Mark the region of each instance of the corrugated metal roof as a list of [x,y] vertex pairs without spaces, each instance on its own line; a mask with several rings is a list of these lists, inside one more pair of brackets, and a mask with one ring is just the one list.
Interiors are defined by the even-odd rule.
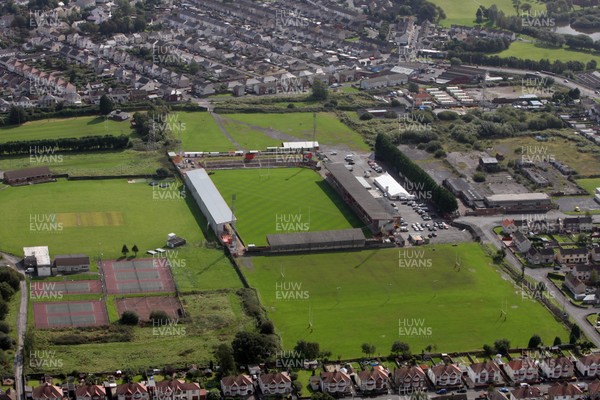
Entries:
[[192,185],[194,190],[198,193],[216,224],[232,223],[235,219],[231,210],[214,184],[204,169],[197,169],[186,173],[186,175],[190,184]]

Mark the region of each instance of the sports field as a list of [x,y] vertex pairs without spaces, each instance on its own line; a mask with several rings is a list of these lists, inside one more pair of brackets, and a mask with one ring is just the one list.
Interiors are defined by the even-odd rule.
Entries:
[[258,289],[261,300],[282,338],[284,349],[291,349],[299,339],[319,342],[322,348],[344,358],[361,357],[361,343],[373,343],[376,347],[376,354],[389,354],[393,341],[403,341],[409,343],[413,352],[419,352],[428,345],[435,345],[438,352],[463,351],[482,348],[482,344],[491,344],[498,338],[508,338],[513,346],[526,346],[530,337],[537,332],[545,343],[551,343],[556,335],[567,341],[567,331],[536,301],[523,297],[518,289],[502,277],[492,266],[478,244],[471,243],[457,246],[447,245],[426,246],[418,248],[270,257],[256,257],[240,260],[243,272],[252,286]]
[[600,178],[593,178],[589,179],[579,179],[575,182],[579,185],[589,193],[592,195],[596,194],[595,193],[595,189],[599,187],[600,187]]
[[[312,140],[313,136],[313,113],[301,112],[293,113],[271,114],[226,114],[225,116],[232,121],[242,123],[256,131],[260,132],[261,130],[270,129],[275,130],[299,140]],[[352,150],[361,151],[365,151],[369,149],[359,134],[341,122],[339,120],[334,113],[317,113],[315,140],[322,144],[330,146],[342,146]],[[235,140],[238,141],[238,133],[233,129],[230,133]],[[245,136],[249,133],[244,132]],[[245,140],[241,137],[240,141]]]
[[158,168],[165,166],[166,162],[163,155],[157,151],[144,151],[127,150],[123,151],[114,151],[83,153],[64,153],[57,152],[56,156],[51,158],[32,158],[28,155],[17,157],[3,157],[0,161],[0,170],[9,170],[44,166],[48,166],[55,174],[68,174],[72,176],[113,176],[124,175],[155,174]]
[[566,48],[548,48],[540,46],[533,42],[514,41],[509,48],[495,55],[502,57],[515,57],[523,59],[540,60],[547,59],[551,62],[558,60],[565,62],[576,60],[586,63],[591,60],[596,60],[597,63],[600,63],[600,56],[587,53],[581,51],[577,51]]
[[211,113],[205,112],[176,112],[174,118],[182,122],[183,127],[181,132],[182,148],[185,151],[224,151],[237,150],[232,143],[221,131]]
[[218,170],[210,177],[231,207],[232,195],[236,196],[235,204],[236,228],[246,244],[266,245],[266,235],[273,233],[287,233],[305,231],[315,231],[359,227],[363,225],[337,194],[321,176],[307,168],[265,168],[250,170]]
[[0,127],[0,143],[12,141],[22,141],[46,139],[67,138],[102,135],[112,135],[117,136],[123,134],[129,136],[132,132],[129,121],[122,121],[106,120],[102,117],[96,116],[88,116],[84,117],[79,117],[59,119],[56,118],[33,121],[18,126]]
[[[494,4],[507,15],[515,15],[516,11],[512,4],[511,0],[472,0],[468,1],[446,0],[432,0],[432,3],[442,8],[447,18],[439,22],[442,26],[449,27],[453,24],[472,26],[476,24],[476,12],[480,5],[482,5],[487,8]],[[543,3],[539,3],[535,1],[527,1],[532,6],[531,10],[545,10]],[[522,4],[527,3],[524,0]]]

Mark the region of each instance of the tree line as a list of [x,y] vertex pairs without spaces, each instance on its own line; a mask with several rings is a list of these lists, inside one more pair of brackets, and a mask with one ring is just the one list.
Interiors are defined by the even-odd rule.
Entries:
[[458,209],[458,204],[455,196],[445,188],[439,185],[419,166],[398,149],[386,135],[382,134],[378,134],[376,138],[375,147],[375,155],[377,160],[380,160],[395,168],[397,172],[414,184],[418,183],[423,186],[419,190],[432,195],[430,195],[432,201],[441,213],[452,213]]
[[55,151],[66,152],[81,152],[88,151],[109,150],[124,149],[130,147],[130,141],[128,136],[124,135],[117,136],[107,135],[102,136],[89,136],[78,138],[68,138],[48,139],[24,141],[13,141],[0,144],[0,154],[5,155],[16,155],[31,154],[31,148],[54,149],[58,149]]

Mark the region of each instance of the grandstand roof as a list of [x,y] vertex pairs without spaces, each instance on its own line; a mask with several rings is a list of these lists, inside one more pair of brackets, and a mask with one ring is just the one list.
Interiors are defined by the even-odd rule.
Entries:
[[194,189],[201,198],[216,224],[220,224],[229,223],[235,221],[235,217],[233,215],[231,210],[214,184],[207,173],[205,169],[198,169],[185,173]]
[[363,232],[360,228],[355,228],[353,229],[322,231],[308,232],[300,232],[280,234],[271,234],[267,235],[267,241],[271,247],[276,247],[298,245],[317,243],[323,244],[328,243],[334,244],[337,243],[360,242],[364,242],[366,238]]

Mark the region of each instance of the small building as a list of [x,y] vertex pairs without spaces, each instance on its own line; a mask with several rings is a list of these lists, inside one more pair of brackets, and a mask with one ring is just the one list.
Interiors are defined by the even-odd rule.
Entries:
[[528,385],[526,386],[521,386],[511,391],[511,394],[514,400],[546,400],[542,392],[539,388],[535,386]]
[[495,157],[487,156],[481,156],[479,159],[479,166],[483,171],[490,172],[495,172],[499,170],[499,166],[498,161]]
[[582,390],[576,385],[572,383],[560,383],[550,386],[548,389],[548,400],[578,400],[583,398],[584,394]]
[[426,375],[422,368],[418,366],[404,366],[394,370],[394,382],[400,394],[418,392],[426,389]]
[[568,358],[563,356],[557,358],[549,357],[545,357],[540,361],[539,366],[543,374],[546,378],[553,379],[566,379],[570,378],[574,376],[574,363]]
[[47,246],[36,246],[34,247],[27,247],[23,248],[24,256],[24,264],[25,268],[34,268],[38,276],[51,276],[51,261],[49,253],[49,250]]
[[535,265],[546,264],[553,263],[555,256],[554,252],[552,248],[537,248],[532,246],[526,253],[526,258],[529,263]]
[[166,245],[168,248],[174,248],[182,246],[186,244],[186,240],[178,236],[174,233],[169,233],[168,236],[167,240]]
[[460,369],[457,365],[452,364],[442,365],[435,365],[428,369],[427,374],[430,379],[436,387],[449,387],[460,386],[462,383],[462,373]]
[[590,400],[600,400],[600,380],[596,379],[594,381],[589,384],[588,385],[588,392]]
[[538,367],[535,361],[529,357],[514,359],[503,365],[507,375],[512,381],[516,383],[529,382],[535,382],[539,380],[539,374]]
[[75,400],[107,400],[106,392],[105,388],[100,385],[86,384],[75,387]]
[[32,400],[63,400],[64,394],[62,389],[58,386],[53,385],[49,382],[45,382],[39,386],[34,388],[32,392]]
[[532,246],[531,242],[522,232],[517,230],[512,235],[512,239],[513,244],[520,253],[527,253]]
[[53,175],[49,168],[45,166],[16,170],[4,171],[4,182],[9,185],[14,185],[12,186],[48,182],[53,181]]
[[[146,385],[139,383],[124,383],[117,386],[115,393],[116,394],[116,400],[149,400],[149,394]],[[115,396],[113,394],[113,400],[115,399]]]
[[151,392],[155,398],[163,400],[163,399],[176,400],[202,400],[201,389],[199,383],[189,382],[190,383],[177,379],[170,379],[156,382]]
[[357,374],[356,381],[358,387],[360,391],[364,392],[373,393],[388,393],[389,381],[389,372],[381,366],[379,365],[374,367],[370,370],[361,371]]
[[472,382],[476,385],[498,384],[501,380],[501,372],[499,366],[493,361],[489,361],[487,362],[475,363],[468,366],[467,371],[468,375]]
[[575,365],[577,369],[583,377],[589,377],[600,376],[600,353],[594,353],[589,355],[580,357],[576,362]]
[[560,247],[557,256],[557,260],[562,264],[588,264],[588,250],[585,248],[566,248]]
[[52,267],[56,268],[56,272],[61,273],[75,273],[80,272],[89,271],[90,263],[90,257],[82,254],[78,254],[74,255],[56,255]]
[[129,119],[130,118],[130,114],[126,112],[124,112],[120,110],[112,110],[108,115],[108,117],[116,121],[124,121]]
[[545,193],[522,193],[518,194],[496,194],[487,196],[483,199],[488,208],[499,208],[504,209],[505,212],[519,212],[519,213],[531,211],[546,211],[551,209],[554,207],[550,197]]
[[446,178],[443,183],[454,195],[462,199],[465,204],[470,207],[475,208],[485,208],[484,197],[468,182],[462,178]]
[[347,394],[351,394],[352,386],[352,381],[350,377],[346,372],[338,371],[334,371],[332,372],[322,372],[320,375],[320,387],[321,391],[334,395],[339,395],[343,396]]

